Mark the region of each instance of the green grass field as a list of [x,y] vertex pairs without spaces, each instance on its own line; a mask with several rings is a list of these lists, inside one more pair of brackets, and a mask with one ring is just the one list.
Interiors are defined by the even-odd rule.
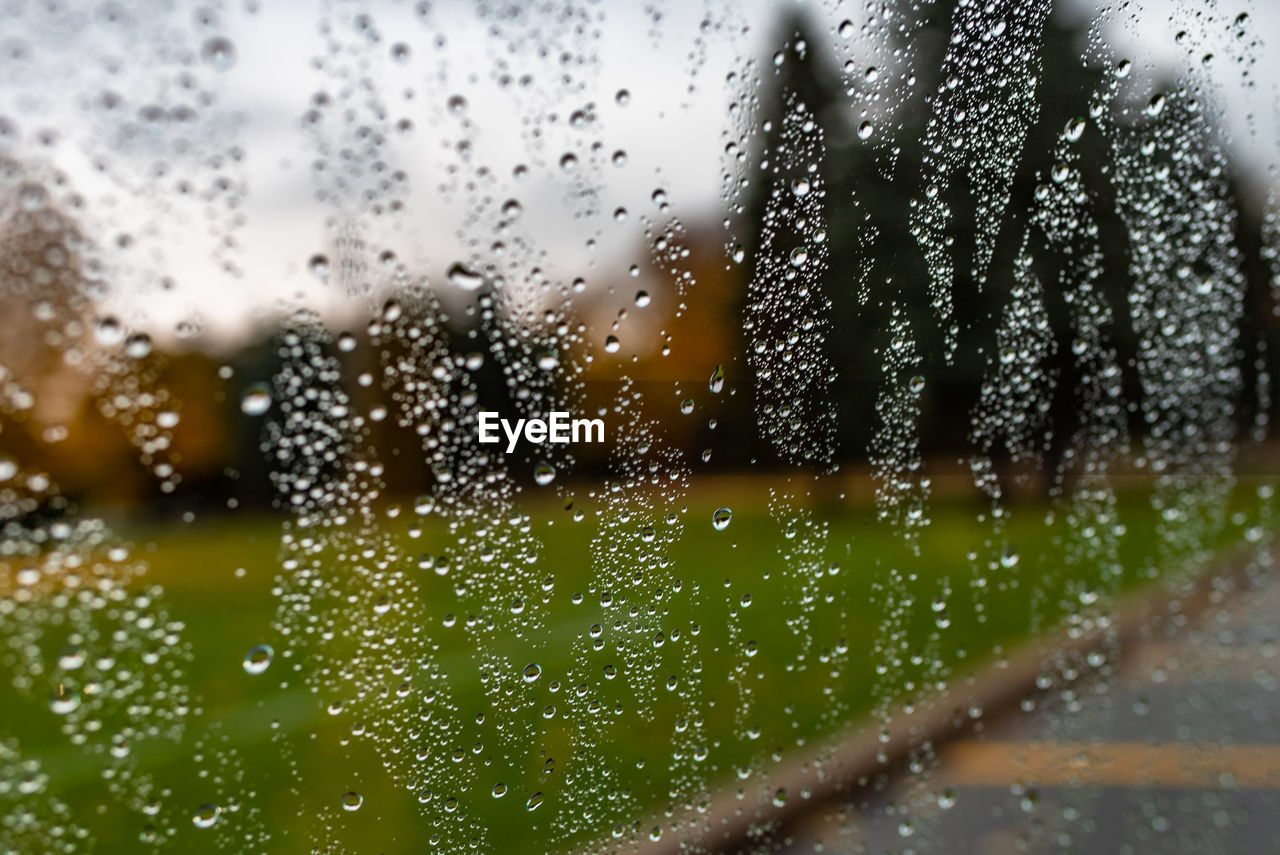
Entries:
[[[1072,530],[1063,513],[1034,503],[1017,504],[999,529],[968,500],[937,500],[914,548],[864,503],[829,501],[806,508],[800,518],[829,526],[818,575],[806,587],[782,553],[796,544],[767,508],[767,479],[740,483],[736,496],[691,497],[666,568],[646,569],[632,586],[633,567],[617,567],[619,582],[603,587],[589,552],[596,516],[577,522],[560,506],[543,501],[526,508],[541,551],[530,572],[554,583],[524,610],[542,625],[519,636],[465,628],[467,614],[500,607],[454,591],[462,567],[443,577],[399,559],[418,585],[411,598],[396,594],[393,641],[357,630],[383,592],[351,574],[330,554],[324,570],[345,596],[328,599],[340,631],[334,639],[282,638],[277,626],[281,518],[198,520],[195,525],[125,530],[151,568],[144,583],[160,585],[171,617],[182,622],[191,657],[183,676],[198,700],[181,740],[139,739],[135,760],[159,787],[159,817],[109,796],[101,757],[59,738],[45,709],[14,704],[3,728],[20,738],[27,756],[41,756],[49,785],[105,851],[308,851],[328,847],[363,853],[419,852],[477,842],[477,852],[562,851],[617,826],[623,840],[662,824],[662,810],[694,804],[709,790],[768,788],[768,770],[782,757],[869,716],[878,703],[918,696],[925,684],[969,674],[1009,647],[1122,590],[1187,568],[1172,566],[1149,496],[1139,488],[1120,495],[1120,574],[1111,578],[1087,555],[1070,563]],[[1256,535],[1262,507],[1251,485],[1238,487],[1229,518],[1195,558],[1225,556]],[[386,548],[398,556],[441,551],[450,535],[437,523],[410,539],[408,515],[385,520]],[[533,683],[508,673],[499,687],[481,681],[482,664],[494,661],[542,668]],[[397,696],[398,673],[357,673],[379,657],[407,659],[411,692]],[[253,677],[241,665],[247,650],[264,642],[278,651],[269,670]],[[190,817],[204,803],[219,804],[223,813],[210,829],[196,828]],[[430,768],[425,784],[384,772],[387,758],[394,768]],[[154,845],[138,842],[147,822],[177,829]],[[734,507],[733,522],[721,532],[710,524],[719,504]],[[440,698],[427,702],[422,680],[433,667]],[[364,797],[359,811],[342,808],[348,791]]]

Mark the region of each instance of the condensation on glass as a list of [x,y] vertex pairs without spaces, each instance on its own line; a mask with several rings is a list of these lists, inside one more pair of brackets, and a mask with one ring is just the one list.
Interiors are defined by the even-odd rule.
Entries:
[[[1242,587],[1266,604],[1275,533],[1271,383],[1280,312],[1275,41],[1280,13],[1262,3],[978,1],[794,2],[56,2],[0,8],[0,846],[5,852],[946,851],[959,840],[1045,851],[1239,851],[1275,804],[1275,636]],[[516,420],[599,419],[603,442],[479,442],[481,412]]]

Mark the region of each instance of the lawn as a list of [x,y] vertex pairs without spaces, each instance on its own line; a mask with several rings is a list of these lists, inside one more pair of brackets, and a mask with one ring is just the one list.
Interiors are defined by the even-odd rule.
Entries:
[[[938,498],[913,539],[877,519],[874,505],[838,493],[768,506],[773,479],[754,478],[690,495],[683,511],[637,500],[635,518],[609,528],[584,489],[567,510],[559,500],[530,501],[504,533],[449,530],[439,518],[381,505],[376,525],[324,531],[313,554],[319,585],[303,600],[296,569],[281,583],[283,517],[199,518],[191,525],[121,527],[150,568],[143,583],[157,586],[191,656],[182,675],[195,700],[181,739],[139,739],[133,751],[138,772],[156,782],[155,807],[111,795],[101,756],[59,737],[47,709],[14,702],[4,724],[49,776],[49,788],[104,851],[232,851],[401,853],[473,846],[482,852],[555,851],[664,829],[665,818],[727,787],[768,794],[770,767],[804,746],[987,663],[1003,649],[1105,605],[1113,594],[1239,549],[1269,518],[1252,482],[1237,487],[1226,522],[1180,544],[1169,532],[1195,532],[1192,523],[1161,520],[1140,484],[1119,494],[1115,567],[1089,553],[1107,535],[1044,504],[1021,501],[997,522],[969,497]],[[457,562],[442,576],[430,564],[461,536],[500,544],[490,566]],[[249,650],[262,643],[276,651],[269,668],[255,676],[242,666]],[[711,518],[722,504],[734,508],[730,525],[718,531]],[[202,804],[219,806],[207,829],[192,822]],[[142,844],[148,825],[155,825],[156,844]],[[514,560],[536,543],[536,561]]]

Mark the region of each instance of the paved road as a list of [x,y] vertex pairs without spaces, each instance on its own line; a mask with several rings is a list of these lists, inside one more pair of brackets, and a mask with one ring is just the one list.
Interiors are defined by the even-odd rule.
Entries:
[[894,775],[885,786],[801,816],[788,827],[781,850],[788,853],[1013,853],[1280,853],[1280,584],[1266,575],[1188,619],[1177,617],[1151,629],[1142,643],[1082,678],[1048,687],[1019,711],[985,723],[976,732],[939,747],[925,773]]

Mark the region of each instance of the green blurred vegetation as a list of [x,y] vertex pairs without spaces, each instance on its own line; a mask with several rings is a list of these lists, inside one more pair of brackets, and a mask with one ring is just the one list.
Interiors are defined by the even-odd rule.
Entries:
[[[311,669],[336,664],[297,641],[293,659],[279,653],[290,644],[274,629],[280,519],[214,521],[131,532],[174,619],[182,621],[192,657],[186,677],[201,705],[181,742],[149,741],[138,747],[140,768],[172,791],[163,811],[218,802],[219,786],[234,794],[240,808],[226,811],[212,829],[194,829],[189,814],[169,815],[179,830],[170,851],[223,852],[259,824],[271,833],[268,852],[304,852],[325,843],[363,852],[420,852],[433,832],[467,840],[467,822],[479,819],[485,829],[480,851],[557,851],[569,845],[553,835],[552,822],[562,808],[575,726],[595,734],[600,750],[597,813],[580,827],[648,834],[654,813],[699,797],[667,777],[684,681],[699,680],[703,777],[717,787],[760,788],[776,759],[867,717],[877,701],[905,702],[939,679],[959,680],[1030,635],[1108,609],[1111,595],[1152,581],[1160,552],[1156,516],[1145,488],[1133,487],[1118,503],[1122,576],[1106,579],[1098,565],[1067,565],[1065,544],[1073,535],[1063,512],[1038,503],[1018,504],[999,526],[966,498],[939,499],[916,545],[876,520],[874,506],[835,494],[812,501],[804,514],[829,526],[828,570],[812,608],[807,639],[787,625],[799,612],[799,585],[780,556],[788,535],[768,510],[768,491],[789,486],[776,479],[754,478],[692,496],[672,556],[681,590],[657,605],[671,639],[656,656],[658,674],[626,673],[605,680],[603,666],[618,664],[617,606],[604,607],[589,551],[594,516],[577,523],[558,503],[540,502],[525,506],[543,547],[539,564],[555,581],[539,610],[545,626],[536,639],[493,639],[516,659],[527,656],[543,668],[529,713],[471,721],[492,710],[480,684],[476,644],[462,624],[443,629],[442,617],[457,607],[451,579],[414,568],[422,593],[409,612],[440,645],[431,656],[447,676],[462,729],[452,736],[466,755],[446,779],[432,782],[433,800],[423,805],[379,768],[375,745],[351,732],[361,721],[325,710],[341,697],[313,696],[304,686]],[[61,742],[42,745],[26,738],[50,719],[48,710],[11,707],[6,726],[43,758],[56,790],[111,851],[129,851],[147,817],[109,805],[97,773],[101,761]],[[1231,518],[1196,561],[1221,561],[1246,540],[1257,541],[1268,510],[1249,482],[1236,489]],[[702,673],[672,673],[683,682],[679,692],[657,692],[654,717],[644,722],[635,712],[638,687],[658,688],[678,660],[675,629]],[[382,528],[410,554],[443,548],[448,533],[429,522],[417,539],[407,535],[410,520],[388,518]],[[570,720],[565,694],[580,682],[603,711],[588,721]],[[248,649],[263,642],[276,647],[276,659],[264,675],[250,676],[240,666]],[[709,518],[731,489],[734,517],[727,529],[715,532]],[[582,654],[591,625],[602,625],[603,650]],[[499,751],[501,727],[515,728],[518,754]],[[343,812],[339,799],[349,790],[365,796],[359,812]],[[356,608],[372,607],[380,592],[369,589]],[[534,792],[545,796],[538,811],[525,810]],[[551,720],[538,713],[546,703],[561,709]],[[498,782],[510,788],[502,800],[490,795]],[[441,807],[450,795],[460,804],[452,814]],[[548,689],[557,678],[567,684],[557,695]],[[1164,582],[1189,569],[1169,568]]]

